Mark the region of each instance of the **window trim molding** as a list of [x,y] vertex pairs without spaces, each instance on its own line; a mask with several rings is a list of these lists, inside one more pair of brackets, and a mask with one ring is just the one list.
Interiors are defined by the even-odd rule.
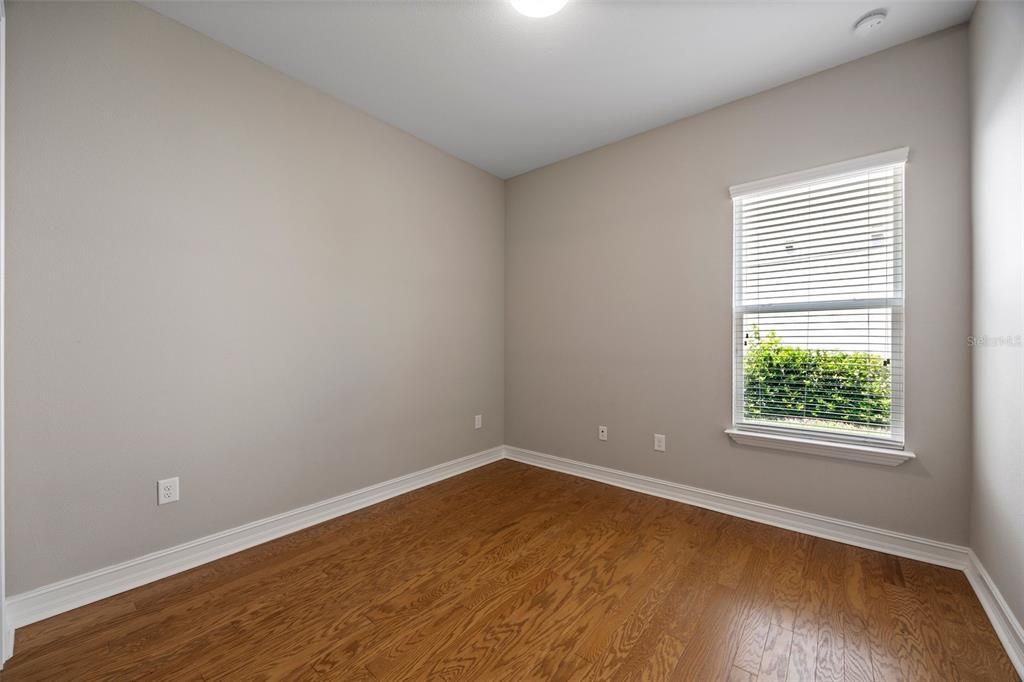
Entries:
[[729,428],[724,431],[731,440],[740,445],[749,446],[802,454],[822,456],[837,459],[889,466],[896,466],[917,458],[914,452],[900,449],[856,444],[833,440],[823,440],[770,433],[747,429]]
[[780,190],[790,185],[801,184],[819,179],[824,176],[853,173],[877,167],[907,163],[909,156],[909,147],[903,147],[888,151],[804,170],[731,186],[729,190],[731,198],[735,199],[765,192]]
[[[731,440],[741,445],[889,466],[896,466],[917,458],[915,453],[905,449],[906,427],[905,411],[900,418],[900,439],[890,441],[879,439],[878,444],[847,439],[841,434],[823,433],[821,437],[812,432],[791,434],[769,428],[761,429],[756,425],[734,423],[724,431]],[[739,227],[735,206],[737,199],[783,190],[791,186],[813,182],[824,177],[851,174],[887,166],[909,165],[909,147],[901,147],[887,151],[731,186],[729,190],[733,209],[733,232],[735,249],[735,236]],[[907,300],[905,285],[899,302],[888,299],[870,301],[899,309],[902,320],[903,347],[906,347],[907,324]],[[736,379],[736,362],[733,354],[732,381],[732,419],[735,420],[736,404],[742,404],[743,396],[742,386]],[[903,253],[901,266],[905,278],[906,228],[906,186],[904,181]],[[743,312],[735,305],[735,287],[733,291],[732,334],[735,343],[737,311]],[[903,402],[906,406],[906,360],[904,356]],[[778,308],[805,308],[803,304],[784,304]],[[733,283],[737,279],[733,257]]]

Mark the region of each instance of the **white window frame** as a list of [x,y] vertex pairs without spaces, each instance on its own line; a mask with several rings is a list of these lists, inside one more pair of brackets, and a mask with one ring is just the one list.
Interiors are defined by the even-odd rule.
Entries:
[[[736,249],[741,248],[739,212],[735,208],[737,198],[786,189],[792,186],[823,180],[835,176],[902,164],[905,172],[910,150],[905,147],[898,149],[734,186],[729,189],[733,202],[733,281],[732,377],[732,427],[725,431],[737,444],[893,466],[915,458],[915,454],[905,448],[906,362],[904,353],[906,329],[905,255],[906,235],[906,183],[904,174],[904,197],[901,256],[896,264],[901,276],[898,281],[903,282],[898,297],[835,303],[834,308],[861,309],[876,307],[891,308],[893,317],[893,357],[904,357],[903,372],[900,382],[893,381],[892,400],[904,408],[893,413],[891,427],[892,439],[782,426],[742,423],[737,418],[743,407],[743,379],[738,374],[737,354],[743,352],[737,333],[737,325],[742,325],[742,315],[754,311],[794,312],[822,308],[822,302],[743,306],[738,299]],[[898,321],[900,333],[894,333]]]

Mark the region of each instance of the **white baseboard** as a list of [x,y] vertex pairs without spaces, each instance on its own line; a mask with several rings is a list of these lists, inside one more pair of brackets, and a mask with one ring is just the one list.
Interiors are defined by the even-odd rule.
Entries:
[[84,605],[192,568],[425,486],[501,459],[503,455],[503,447],[496,447],[332,498],[205,537],[7,598],[6,624],[12,630]]
[[1012,611],[988,573],[973,550],[969,550],[969,564],[965,571],[968,579],[977,595],[1019,676],[1024,680],[1024,628]]
[[517,461],[692,505],[785,529],[916,560],[962,570],[968,566],[968,548],[757,501],[553,456],[542,453],[506,446],[504,456]]

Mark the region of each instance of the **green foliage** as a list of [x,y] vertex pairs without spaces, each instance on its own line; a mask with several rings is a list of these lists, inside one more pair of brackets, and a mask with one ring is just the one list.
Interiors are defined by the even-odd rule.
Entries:
[[824,422],[822,426],[837,425],[876,429],[889,427],[891,402],[889,361],[879,355],[870,353],[807,349],[783,344],[772,330],[763,339],[757,326],[745,341],[744,374],[745,417],[758,420],[814,422]]

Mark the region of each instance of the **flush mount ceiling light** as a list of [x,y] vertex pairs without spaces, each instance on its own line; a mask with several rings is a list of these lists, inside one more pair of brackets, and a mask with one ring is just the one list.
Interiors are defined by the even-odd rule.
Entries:
[[536,18],[541,18],[550,16],[558,12],[566,5],[568,0],[511,0],[512,6],[519,12],[527,17]]
[[875,32],[885,21],[887,17],[887,10],[881,8],[873,10],[862,17],[856,22],[853,31],[856,36],[864,36]]

